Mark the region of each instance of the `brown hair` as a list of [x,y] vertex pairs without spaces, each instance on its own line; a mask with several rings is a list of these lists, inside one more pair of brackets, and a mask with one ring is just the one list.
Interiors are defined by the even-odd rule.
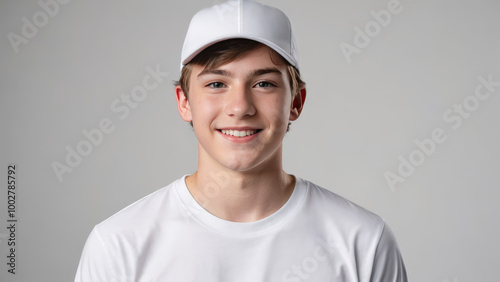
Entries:
[[[187,64],[182,68],[180,80],[175,82],[175,86],[179,85],[187,97],[189,90],[190,77],[192,70],[192,65],[196,65],[205,66],[204,70],[212,69],[227,63],[231,62],[245,54],[262,46],[264,44],[248,39],[231,39],[219,42],[208,47],[196,56]],[[301,79],[299,71],[285,60],[282,56],[272,50],[271,58],[278,58],[287,63],[287,67],[290,83],[292,98],[297,94],[299,90],[305,86],[305,82]]]

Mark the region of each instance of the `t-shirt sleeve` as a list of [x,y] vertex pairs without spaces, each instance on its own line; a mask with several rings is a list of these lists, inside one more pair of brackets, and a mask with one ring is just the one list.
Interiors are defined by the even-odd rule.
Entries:
[[391,229],[386,225],[384,225],[378,244],[374,259],[372,272],[370,282],[407,282],[408,280],[405,265],[394,235]]
[[75,278],[75,282],[90,282],[113,281],[120,281],[115,277],[110,277],[111,269],[110,261],[110,256],[106,247],[102,241],[95,227],[90,234],[85,244],[78,267]]

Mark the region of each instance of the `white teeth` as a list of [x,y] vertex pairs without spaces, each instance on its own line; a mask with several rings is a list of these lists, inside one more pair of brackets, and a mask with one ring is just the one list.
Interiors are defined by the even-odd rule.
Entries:
[[243,131],[237,130],[222,130],[220,131],[224,134],[233,136],[238,137],[243,137],[257,133],[257,130],[241,130]]

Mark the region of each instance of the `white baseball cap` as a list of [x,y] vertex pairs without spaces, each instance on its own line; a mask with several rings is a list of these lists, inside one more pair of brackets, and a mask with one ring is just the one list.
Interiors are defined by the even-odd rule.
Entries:
[[279,54],[293,66],[299,69],[299,55],[296,43],[288,17],[279,9],[248,0],[232,0],[204,9],[195,14],[190,23],[182,49],[181,60],[181,68],[188,63],[198,54],[206,48],[214,44],[225,40],[238,38],[254,40],[263,44],[271,48]]

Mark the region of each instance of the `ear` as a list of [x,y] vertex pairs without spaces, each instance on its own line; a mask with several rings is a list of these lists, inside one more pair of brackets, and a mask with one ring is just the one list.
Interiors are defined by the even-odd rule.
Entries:
[[190,105],[187,96],[179,85],[178,84],[175,88],[175,89],[177,104],[180,115],[183,120],[187,122],[191,122],[192,121],[192,117]]
[[297,120],[301,113],[305,102],[306,96],[306,90],[305,88],[301,88],[295,96],[292,101],[291,107],[290,110],[290,121],[294,121]]

